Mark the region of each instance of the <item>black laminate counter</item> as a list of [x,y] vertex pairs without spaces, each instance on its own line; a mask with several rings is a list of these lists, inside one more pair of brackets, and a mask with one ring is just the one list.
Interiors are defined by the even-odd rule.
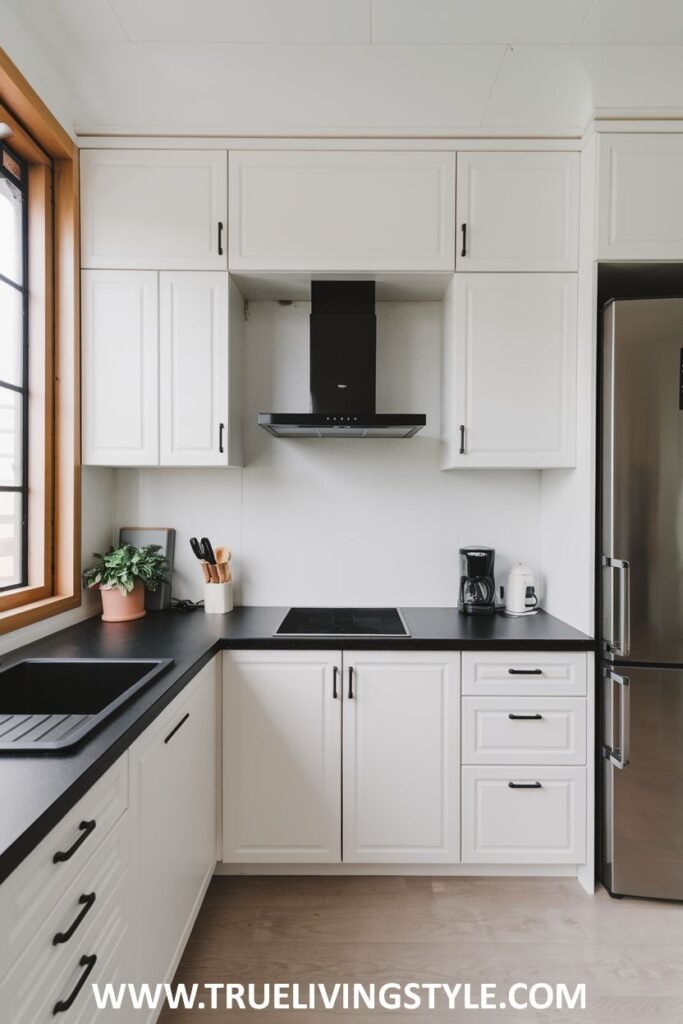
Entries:
[[288,609],[272,607],[241,607],[226,615],[176,611],[150,613],[145,619],[129,623],[104,623],[96,617],[9,653],[0,658],[1,669],[28,657],[59,658],[174,658],[174,665],[79,746],[60,754],[0,754],[0,883],[4,880],[207,662],[221,649],[438,650],[595,650],[594,640],[542,611],[535,617],[516,619],[503,616],[471,617],[462,615],[452,608],[401,608],[411,636],[407,638],[375,639],[274,638],[273,634]]

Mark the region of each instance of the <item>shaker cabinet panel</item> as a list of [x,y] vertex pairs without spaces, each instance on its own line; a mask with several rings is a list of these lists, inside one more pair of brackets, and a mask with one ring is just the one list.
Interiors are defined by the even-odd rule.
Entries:
[[160,464],[167,466],[227,466],[228,388],[229,278],[225,272],[162,272],[160,276]]
[[81,150],[81,250],[83,267],[98,268],[227,270],[227,153],[218,151],[162,150],[103,150]]
[[223,860],[227,862],[306,863],[338,863],[341,858],[341,703],[339,651],[234,651],[224,653],[223,716]]
[[428,652],[384,652],[344,652],[343,794],[344,862],[359,863],[457,863],[460,859],[460,654]]
[[449,288],[444,305],[444,341],[445,351],[443,385],[444,468],[462,467],[543,468],[575,465],[577,312],[577,286],[575,274],[458,274]]
[[604,134],[599,142],[598,258],[622,260],[683,259],[683,203],[681,199],[681,183],[683,179],[683,134],[653,134]]
[[579,154],[559,152],[476,152],[458,154],[457,183],[457,269],[465,271],[569,271],[578,270]]
[[454,267],[455,185],[455,154],[438,152],[260,151],[230,153],[230,202],[229,263],[231,271],[452,271]]
[[158,426],[159,395],[158,324],[158,295],[157,274],[152,271],[127,271],[91,270],[82,273],[83,464],[120,466],[157,465],[159,457]]

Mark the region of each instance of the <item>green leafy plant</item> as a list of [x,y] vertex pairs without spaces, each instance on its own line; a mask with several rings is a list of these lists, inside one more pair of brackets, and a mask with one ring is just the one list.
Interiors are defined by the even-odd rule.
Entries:
[[113,548],[105,554],[94,553],[96,564],[83,572],[84,585],[90,588],[112,589],[116,588],[123,594],[129,594],[138,582],[142,584],[146,590],[155,591],[160,583],[166,581],[166,573],[168,569],[168,561],[160,552],[160,545],[151,544],[138,548],[130,544],[125,544],[117,548]]

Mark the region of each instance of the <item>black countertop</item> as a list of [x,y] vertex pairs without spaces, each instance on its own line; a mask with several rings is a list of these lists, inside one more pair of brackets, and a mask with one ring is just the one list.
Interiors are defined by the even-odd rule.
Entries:
[[221,649],[438,650],[595,650],[594,640],[544,612],[529,618],[509,618],[501,615],[477,617],[465,616],[450,608],[401,608],[411,636],[386,640],[374,638],[273,638],[274,633],[288,609],[274,607],[241,607],[226,615],[175,611],[150,613],[145,619],[128,623],[104,623],[96,617],[2,656],[1,669],[26,658],[174,658],[174,665],[79,746],[60,754],[0,754],[0,883],[5,879],[208,661]]

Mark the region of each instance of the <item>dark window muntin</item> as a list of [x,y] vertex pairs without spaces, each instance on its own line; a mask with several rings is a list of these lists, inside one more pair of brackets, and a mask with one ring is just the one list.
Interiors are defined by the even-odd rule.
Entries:
[[[0,174],[22,193],[22,281],[20,285],[0,273],[0,280],[22,293],[22,382],[20,387],[0,379],[0,388],[18,393],[22,396],[22,468],[20,485],[0,485],[0,491],[21,494],[21,528],[22,532],[21,545],[21,568],[20,581],[0,588],[0,592],[4,592],[28,585],[28,547],[29,525],[28,477],[29,463],[29,347],[28,301],[29,297],[28,266],[28,171],[26,163],[17,156],[10,148],[0,141]],[[2,158],[5,151],[21,170],[21,177],[17,178],[5,164]]]

